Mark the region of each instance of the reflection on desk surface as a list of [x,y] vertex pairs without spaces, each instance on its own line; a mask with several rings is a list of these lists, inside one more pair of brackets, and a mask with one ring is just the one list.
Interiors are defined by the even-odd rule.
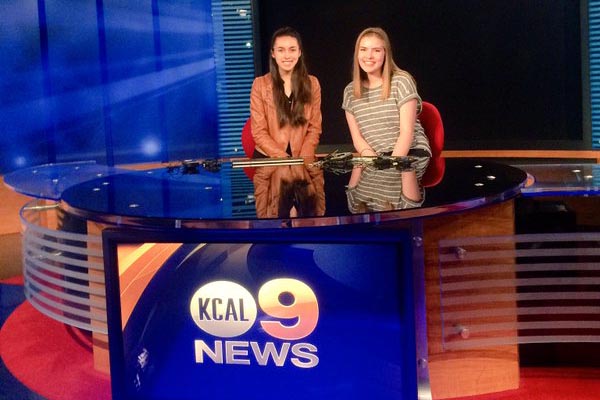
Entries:
[[47,164],[21,169],[5,175],[4,180],[5,184],[17,192],[32,197],[53,200],[59,200],[63,191],[70,187],[80,183],[100,177],[107,176],[122,172],[126,172],[127,170],[98,164],[94,161],[78,161],[76,162],[68,162]]
[[388,167],[380,168],[374,165],[353,167],[346,192],[350,213],[362,213],[397,210],[420,207],[423,203],[425,198],[425,191],[420,183],[429,163],[429,158],[421,158],[413,161],[410,165],[399,168]]
[[296,165],[257,167],[253,177],[256,214],[258,218],[291,218],[324,216],[325,209],[324,174],[321,168],[303,165]]
[[565,163],[567,164],[536,164],[514,165],[528,173],[528,179],[526,184],[522,191],[524,196],[579,195],[600,195],[600,164],[592,164]]
[[[243,222],[252,226],[272,220],[274,226],[280,226],[282,219],[302,222],[307,226],[404,219],[438,214],[505,200],[519,193],[526,176],[522,170],[503,164],[473,159],[446,159],[443,177],[434,186],[422,187],[419,180],[432,164],[428,158],[357,158],[344,155],[327,163],[323,158],[290,165],[284,163],[254,167],[234,168],[234,160],[207,160],[165,165],[159,168],[141,171],[115,169],[110,173],[98,176],[91,173],[99,169],[97,165],[79,166],[85,179],[75,180],[57,195],[63,210],[76,216],[98,221],[115,222],[123,225],[158,224],[184,226],[188,223],[224,226],[229,222]],[[49,178],[62,180],[53,173],[58,169],[50,165],[44,167],[45,173],[37,175],[39,185],[47,185]],[[28,179],[27,184],[29,189],[37,183]]]

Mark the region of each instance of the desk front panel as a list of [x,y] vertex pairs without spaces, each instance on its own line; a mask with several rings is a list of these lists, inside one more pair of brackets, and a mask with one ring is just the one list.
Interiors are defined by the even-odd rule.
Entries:
[[211,241],[170,241],[167,234],[132,243],[131,238],[114,246],[117,275],[108,273],[107,289],[113,399],[165,399],[228,398],[271,399],[341,398],[348,399],[381,398],[417,398],[414,309],[412,287],[411,242],[405,234],[397,234],[398,241],[349,243],[341,238],[324,243],[308,240],[226,241],[213,235]]

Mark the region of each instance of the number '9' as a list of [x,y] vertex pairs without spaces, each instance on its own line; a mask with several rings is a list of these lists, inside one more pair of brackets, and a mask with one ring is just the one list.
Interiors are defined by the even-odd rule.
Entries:
[[[316,296],[310,287],[304,283],[298,280],[286,278],[270,280],[260,288],[258,295],[258,302],[262,310],[270,316],[280,319],[297,319],[296,323],[292,325],[285,325],[279,321],[261,321],[260,323],[263,329],[271,336],[284,340],[297,340],[305,337],[312,333],[316,326],[318,321],[319,312],[318,303]],[[283,304],[280,297],[284,294],[289,294],[294,298],[291,304]]]

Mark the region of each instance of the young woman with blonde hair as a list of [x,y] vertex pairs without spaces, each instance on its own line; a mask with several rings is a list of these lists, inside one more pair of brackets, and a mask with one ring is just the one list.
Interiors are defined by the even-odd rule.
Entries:
[[405,156],[411,153],[427,156],[431,154],[427,138],[417,117],[421,109],[421,98],[417,92],[416,83],[411,75],[398,67],[394,61],[389,37],[382,28],[372,27],[362,31],[356,40],[354,56],[353,80],[345,87],[342,106],[345,112],[354,147],[360,156],[373,156],[380,155]]
[[367,182],[362,168],[358,167],[353,170],[346,192],[349,199],[384,197],[395,198],[397,203],[415,206],[424,200],[424,191],[420,184],[420,180],[429,162],[431,154],[429,142],[417,115],[421,112],[422,102],[417,90],[415,81],[409,73],[399,68],[394,61],[389,37],[382,28],[372,27],[362,31],[356,41],[354,55],[353,80],[345,87],[342,106],[344,110],[355,150],[361,156],[375,156],[386,155],[400,157],[410,155],[418,157],[413,170],[401,172],[398,176],[397,189],[392,193],[390,184]]

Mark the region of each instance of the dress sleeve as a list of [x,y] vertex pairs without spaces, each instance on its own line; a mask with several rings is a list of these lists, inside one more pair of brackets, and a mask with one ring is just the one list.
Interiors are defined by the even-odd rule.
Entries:
[[343,100],[341,108],[346,111],[354,115],[354,111],[352,105],[353,95],[352,90],[353,90],[352,86],[352,82],[345,87],[343,94]]
[[398,107],[410,100],[417,99],[417,114],[419,114],[421,110],[422,106],[422,102],[417,90],[416,84],[413,78],[409,74],[405,72],[395,74],[392,80],[392,91],[394,96],[397,100]]

